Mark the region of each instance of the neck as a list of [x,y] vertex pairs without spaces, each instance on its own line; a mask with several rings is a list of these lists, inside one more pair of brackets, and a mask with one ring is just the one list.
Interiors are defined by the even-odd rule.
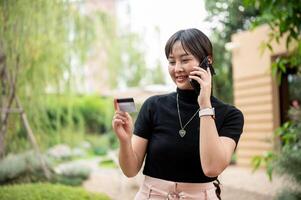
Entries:
[[184,102],[195,104],[199,103],[197,101],[198,95],[194,90],[184,89],[177,88],[177,92],[179,96],[179,100],[186,101]]

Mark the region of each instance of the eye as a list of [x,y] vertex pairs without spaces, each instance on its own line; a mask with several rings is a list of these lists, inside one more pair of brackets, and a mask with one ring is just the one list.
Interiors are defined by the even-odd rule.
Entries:
[[175,65],[175,61],[170,60],[169,63],[169,65]]
[[184,59],[183,58],[182,63],[186,63],[190,61],[190,59]]

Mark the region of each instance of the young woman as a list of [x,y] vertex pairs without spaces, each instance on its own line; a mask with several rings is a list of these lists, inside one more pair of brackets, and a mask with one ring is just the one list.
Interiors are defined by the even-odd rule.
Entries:
[[[226,104],[212,96],[212,75],[214,71],[211,64],[213,59],[212,45],[207,36],[197,29],[186,29],[177,32],[168,39],[165,48],[165,53],[169,63],[168,67],[170,76],[177,86],[176,91],[170,94],[153,96],[147,99],[142,106],[134,126],[130,115],[117,110],[112,121],[113,128],[120,142],[119,160],[122,171],[127,177],[133,177],[138,173],[145,159],[144,171],[145,179],[135,199],[140,200],[149,199],[153,200],[162,199],[180,199],[211,200],[220,199],[220,190],[217,178],[229,164],[243,129],[244,120],[241,111],[231,105]],[[201,87],[192,87],[198,84]]]

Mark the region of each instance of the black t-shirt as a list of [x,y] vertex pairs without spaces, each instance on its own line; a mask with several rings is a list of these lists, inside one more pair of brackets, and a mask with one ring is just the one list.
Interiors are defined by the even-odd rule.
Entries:
[[[199,183],[214,181],[217,178],[208,177],[204,175],[201,165],[199,151],[199,130],[200,124],[198,113],[186,127],[186,134],[183,138],[179,134],[180,126],[175,95],[179,94],[179,104],[181,119],[184,126],[199,108],[196,93],[192,90],[181,90],[177,88],[177,93],[175,92],[169,94],[153,96],[147,99],[142,106],[135,123],[134,134],[148,140],[145,163],[143,173],[149,176],[166,180],[178,182]],[[225,136],[233,139],[237,143],[242,132],[244,122],[243,115],[240,110],[230,105],[224,103],[212,96],[211,103],[215,110],[216,117],[215,122],[219,136]]]

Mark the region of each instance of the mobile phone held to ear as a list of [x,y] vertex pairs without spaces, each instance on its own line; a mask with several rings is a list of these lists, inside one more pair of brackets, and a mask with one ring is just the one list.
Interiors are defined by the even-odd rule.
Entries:
[[114,106],[115,110],[122,110],[120,111],[131,113],[136,112],[136,107],[134,101],[134,99],[132,98],[115,98],[114,101]]
[[[211,74],[214,75],[215,73],[215,72],[212,66],[209,62],[208,57],[205,57],[203,61],[200,63],[199,67],[203,68],[203,69],[207,70],[208,66],[209,67]],[[200,90],[200,85],[196,80],[192,79],[190,79],[190,83],[191,85],[194,89],[197,94],[199,94]]]

